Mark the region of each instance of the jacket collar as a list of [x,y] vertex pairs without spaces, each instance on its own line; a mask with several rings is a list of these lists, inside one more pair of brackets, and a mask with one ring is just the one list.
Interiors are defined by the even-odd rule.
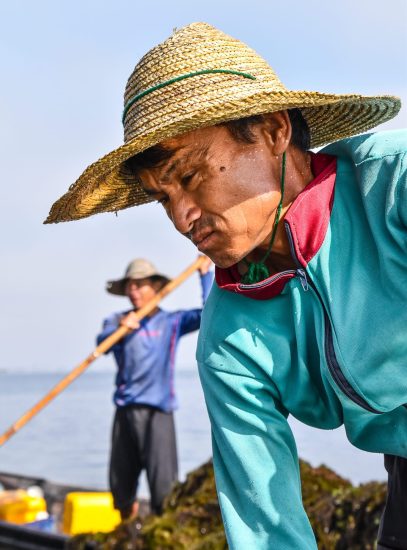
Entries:
[[[309,262],[319,250],[324,240],[329,222],[333,204],[337,164],[336,157],[321,153],[311,153],[311,168],[315,177],[297,197],[286,214],[284,222],[292,237],[293,253],[298,268],[306,268]],[[215,267],[215,275],[216,283],[221,289],[241,294],[254,299],[269,299],[281,293],[286,283],[296,275],[296,270],[289,270],[275,274],[261,282],[251,285],[240,284],[240,276],[236,265],[226,269]]]

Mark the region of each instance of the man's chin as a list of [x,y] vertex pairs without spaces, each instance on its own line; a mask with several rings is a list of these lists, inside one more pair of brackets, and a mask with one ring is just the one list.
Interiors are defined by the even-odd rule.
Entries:
[[240,256],[236,255],[221,253],[215,253],[211,254],[207,254],[208,256],[217,267],[223,269],[227,269],[231,267],[237,263],[242,259]]

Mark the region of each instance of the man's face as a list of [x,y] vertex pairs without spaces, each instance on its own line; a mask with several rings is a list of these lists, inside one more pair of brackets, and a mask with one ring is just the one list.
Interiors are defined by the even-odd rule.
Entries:
[[272,154],[269,136],[262,123],[252,128],[256,138],[256,143],[246,143],[235,140],[225,126],[216,126],[197,130],[163,142],[163,146],[175,153],[161,166],[149,170],[144,169],[139,174],[145,190],[162,204],[177,230],[186,236],[219,267],[228,267],[236,263],[257,247],[267,245],[280,195],[280,177],[281,161]]
[[160,286],[158,282],[153,282],[148,278],[141,279],[131,279],[127,280],[125,290],[126,295],[132,303],[133,307],[137,310],[141,308],[145,305],[155,296],[158,291]]

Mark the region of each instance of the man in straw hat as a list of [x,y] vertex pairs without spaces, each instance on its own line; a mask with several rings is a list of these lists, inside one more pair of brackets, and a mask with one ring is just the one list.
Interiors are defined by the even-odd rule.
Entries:
[[[162,503],[177,478],[177,453],[173,411],[178,407],[174,387],[174,365],[176,348],[180,337],[200,328],[201,308],[168,312],[158,307],[147,317],[138,322],[135,312],[146,305],[169,280],[166,276],[158,272],[152,263],[144,259],[135,259],[129,264],[123,278],[107,282],[107,291],[111,294],[128,297],[132,306],[131,310],[113,314],[104,321],[102,333],[96,338],[99,344],[121,325],[131,328],[132,332],[112,348],[118,369],[114,397],[116,411],[113,424],[109,478],[115,506],[120,512],[123,519],[136,516],[138,512],[137,490],[140,473],[145,468],[150,491],[152,510],[157,513],[161,512]],[[199,267],[203,302],[207,298],[213,279],[209,269],[211,262],[207,257]]]
[[[400,109],[400,99],[389,96],[338,95],[287,90],[267,63],[249,47],[206,24],[192,23],[144,55],[127,82],[123,117],[125,144],[89,167],[65,196],[55,202],[46,223],[79,219],[102,211],[113,211],[155,200],[162,204],[174,226],[216,263],[216,281],[205,308],[197,352],[200,374],[212,425],[214,462],[217,488],[230,549],[314,549],[317,544],[302,505],[296,447],[287,420],[289,413],[308,425],[330,430],[344,424],[349,441],[363,450],[385,454],[389,478],[389,495],[379,534],[380,548],[407,548],[407,436],[406,315],[407,137],[403,131],[352,137],[394,117]],[[309,149],[335,142],[315,155]]]

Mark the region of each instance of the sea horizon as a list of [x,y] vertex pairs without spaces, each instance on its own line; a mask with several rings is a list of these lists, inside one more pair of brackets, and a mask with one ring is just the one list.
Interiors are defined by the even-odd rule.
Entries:
[[[115,370],[102,365],[92,367],[0,448],[0,471],[44,478],[56,482],[98,489],[107,489],[107,478],[111,425],[114,409],[112,398]],[[297,444],[299,456],[313,466],[326,465],[338,474],[355,484],[386,479],[382,456],[363,452],[354,447],[347,441],[343,428],[332,430],[317,430],[290,418],[290,422]],[[176,389],[180,406],[175,415],[177,433],[180,480],[185,479],[186,474],[211,458],[210,425],[196,368],[180,365],[177,370]],[[0,369],[0,433],[4,431],[52,388],[67,373],[60,371],[34,372],[28,369],[14,370]],[[140,485],[139,495],[145,497],[149,495],[144,475]]]

